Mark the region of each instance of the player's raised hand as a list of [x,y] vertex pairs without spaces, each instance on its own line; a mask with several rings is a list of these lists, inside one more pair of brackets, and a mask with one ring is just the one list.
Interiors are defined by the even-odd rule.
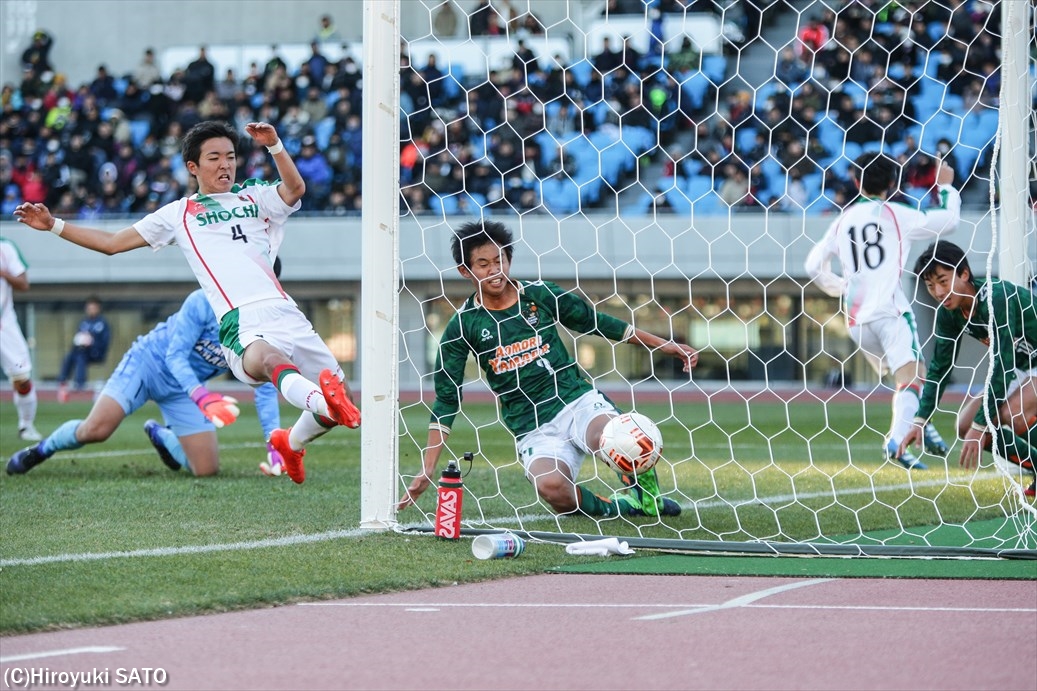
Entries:
[[14,211],[14,215],[19,222],[37,230],[48,231],[54,226],[56,220],[45,205],[26,202],[17,206]]
[[192,391],[190,395],[203,414],[218,428],[232,424],[237,418],[240,413],[236,399],[217,393],[208,391],[204,386],[199,386]]
[[942,157],[937,157],[938,163],[938,168],[936,180],[937,185],[951,185],[954,181],[955,173],[953,167],[945,162]]
[[255,141],[261,145],[269,147],[276,145],[279,140],[276,130],[273,125],[263,122],[250,122],[245,127],[245,131]]

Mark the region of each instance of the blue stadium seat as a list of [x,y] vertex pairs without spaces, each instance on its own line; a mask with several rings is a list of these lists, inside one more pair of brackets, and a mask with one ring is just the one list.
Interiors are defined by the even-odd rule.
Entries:
[[654,132],[646,128],[642,127],[624,126],[621,131],[621,142],[636,155],[640,155],[650,150],[656,146],[657,142],[656,136]]
[[574,80],[580,87],[585,87],[590,83],[592,73],[594,69],[593,64],[585,58],[568,66],[566,69],[574,74]]
[[754,98],[754,107],[758,112],[766,109],[766,100],[772,96],[780,90],[785,89],[782,85],[775,81],[771,81],[757,87]]
[[464,89],[463,88],[465,78],[464,65],[460,63],[450,63],[448,70],[447,77],[444,83],[444,88],[445,94],[448,98],[452,99],[460,96]]
[[647,214],[651,210],[653,202],[655,198],[655,194],[645,191],[638,198],[634,203],[626,203],[620,206],[619,211],[620,215],[626,216],[627,215],[634,216]]
[[728,212],[729,208],[725,202],[720,198],[716,192],[710,191],[709,193],[692,202],[692,206],[696,214],[701,215],[722,215]]
[[580,191],[575,183],[563,175],[557,175],[541,182],[541,194],[542,202],[546,209],[553,214],[562,214],[567,215],[575,212],[579,209],[580,199]]
[[682,181],[680,187],[682,192],[686,195],[688,199],[694,201],[703,197],[712,192],[714,186],[712,177],[704,175],[696,175]]
[[135,148],[140,147],[150,132],[151,124],[145,120],[130,120],[129,123],[131,139]]
[[672,209],[674,213],[682,215],[690,214],[692,207],[692,202],[680,189],[671,189],[665,193],[665,199]]
[[329,146],[330,138],[334,132],[336,123],[333,117],[329,116],[319,120],[314,128],[314,136],[320,150],[324,150]]
[[953,114],[960,114],[964,112],[964,100],[961,96],[948,92],[944,94],[941,105],[941,108],[946,111]]
[[709,79],[713,84],[718,85],[722,84],[726,80],[727,62],[727,58],[722,55],[703,55],[701,63],[701,70]]
[[456,196],[449,196],[443,197],[434,193],[428,196],[429,206],[433,213],[444,216],[455,215],[458,213],[458,204]]
[[849,79],[840,84],[837,89],[849,96],[857,108],[865,108],[868,94],[867,89],[862,85]]
[[841,126],[833,119],[826,114],[818,120],[815,130],[820,143],[830,154],[835,155],[842,151],[845,140],[845,133]]
[[689,76],[681,85],[682,96],[687,100],[691,112],[697,111],[702,109],[704,105],[706,96],[712,84],[707,76],[701,72],[693,72]]
[[743,125],[735,128],[735,146],[737,151],[742,152],[750,151],[755,145],[757,132],[756,128],[749,126]]

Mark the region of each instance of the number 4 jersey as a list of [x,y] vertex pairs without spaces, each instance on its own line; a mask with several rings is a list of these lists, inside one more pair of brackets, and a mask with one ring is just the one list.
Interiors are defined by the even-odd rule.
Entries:
[[288,206],[279,195],[276,183],[248,180],[225,193],[209,195],[197,194],[168,204],[134,224],[138,233],[156,250],[171,244],[179,245],[215,313],[218,322],[229,311],[246,304],[272,299],[292,300],[282,289],[271,267],[281,244],[286,220],[301,205]]
[[[923,211],[898,203],[864,197],[844,210],[809,254],[805,264],[806,273],[829,295],[843,298],[848,323],[852,326],[888,317],[896,317],[911,311],[911,305],[903,290],[901,280],[913,240],[931,241],[955,229],[960,219],[960,195],[952,186],[940,186],[939,191],[940,206]],[[841,276],[832,270],[831,262],[837,257],[841,266]]]

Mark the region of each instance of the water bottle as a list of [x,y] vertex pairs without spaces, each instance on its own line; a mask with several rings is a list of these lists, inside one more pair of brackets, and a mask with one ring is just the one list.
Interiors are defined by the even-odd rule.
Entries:
[[[463,497],[463,487],[461,473],[456,461],[451,459],[443,471],[439,482],[434,532],[437,537],[455,540],[460,539]],[[473,453],[464,453],[465,460],[472,461]]]

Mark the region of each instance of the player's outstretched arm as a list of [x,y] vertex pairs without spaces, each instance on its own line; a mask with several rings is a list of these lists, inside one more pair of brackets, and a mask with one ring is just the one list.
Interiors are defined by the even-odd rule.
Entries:
[[397,510],[400,511],[416,503],[417,500],[431,484],[433,476],[444,446],[447,435],[440,428],[430,428],[424,456],[422,473],[414,477],[408,488],[406,495],[401,499],[397,506]]
[[72,224],[55,218],[45,205],[26,202],[17,206],[14,212],[17,221],[39,231],[49,231],[77,245],[108,255],[113,255],[146,246],[146,242],[133,226],[128,227],[114,233]]
[[303,196],[305,192],[305,182],[289,153],[285,150],[273,125],[262,122],[253,122],[246,125],[245,130],[257,143],[267,147],[273,158],[281,183],[278,187],[278,191],[283,201],[289,206],[294,206]]
[[696,366],[698,359],[698,352],[689,345],[680,343],[654,335],[641,329],[635,328],[631,337],[627,342],[640,344],[650,350],[660,352],[677,358],[683,362],[683,372],[689,372]]

